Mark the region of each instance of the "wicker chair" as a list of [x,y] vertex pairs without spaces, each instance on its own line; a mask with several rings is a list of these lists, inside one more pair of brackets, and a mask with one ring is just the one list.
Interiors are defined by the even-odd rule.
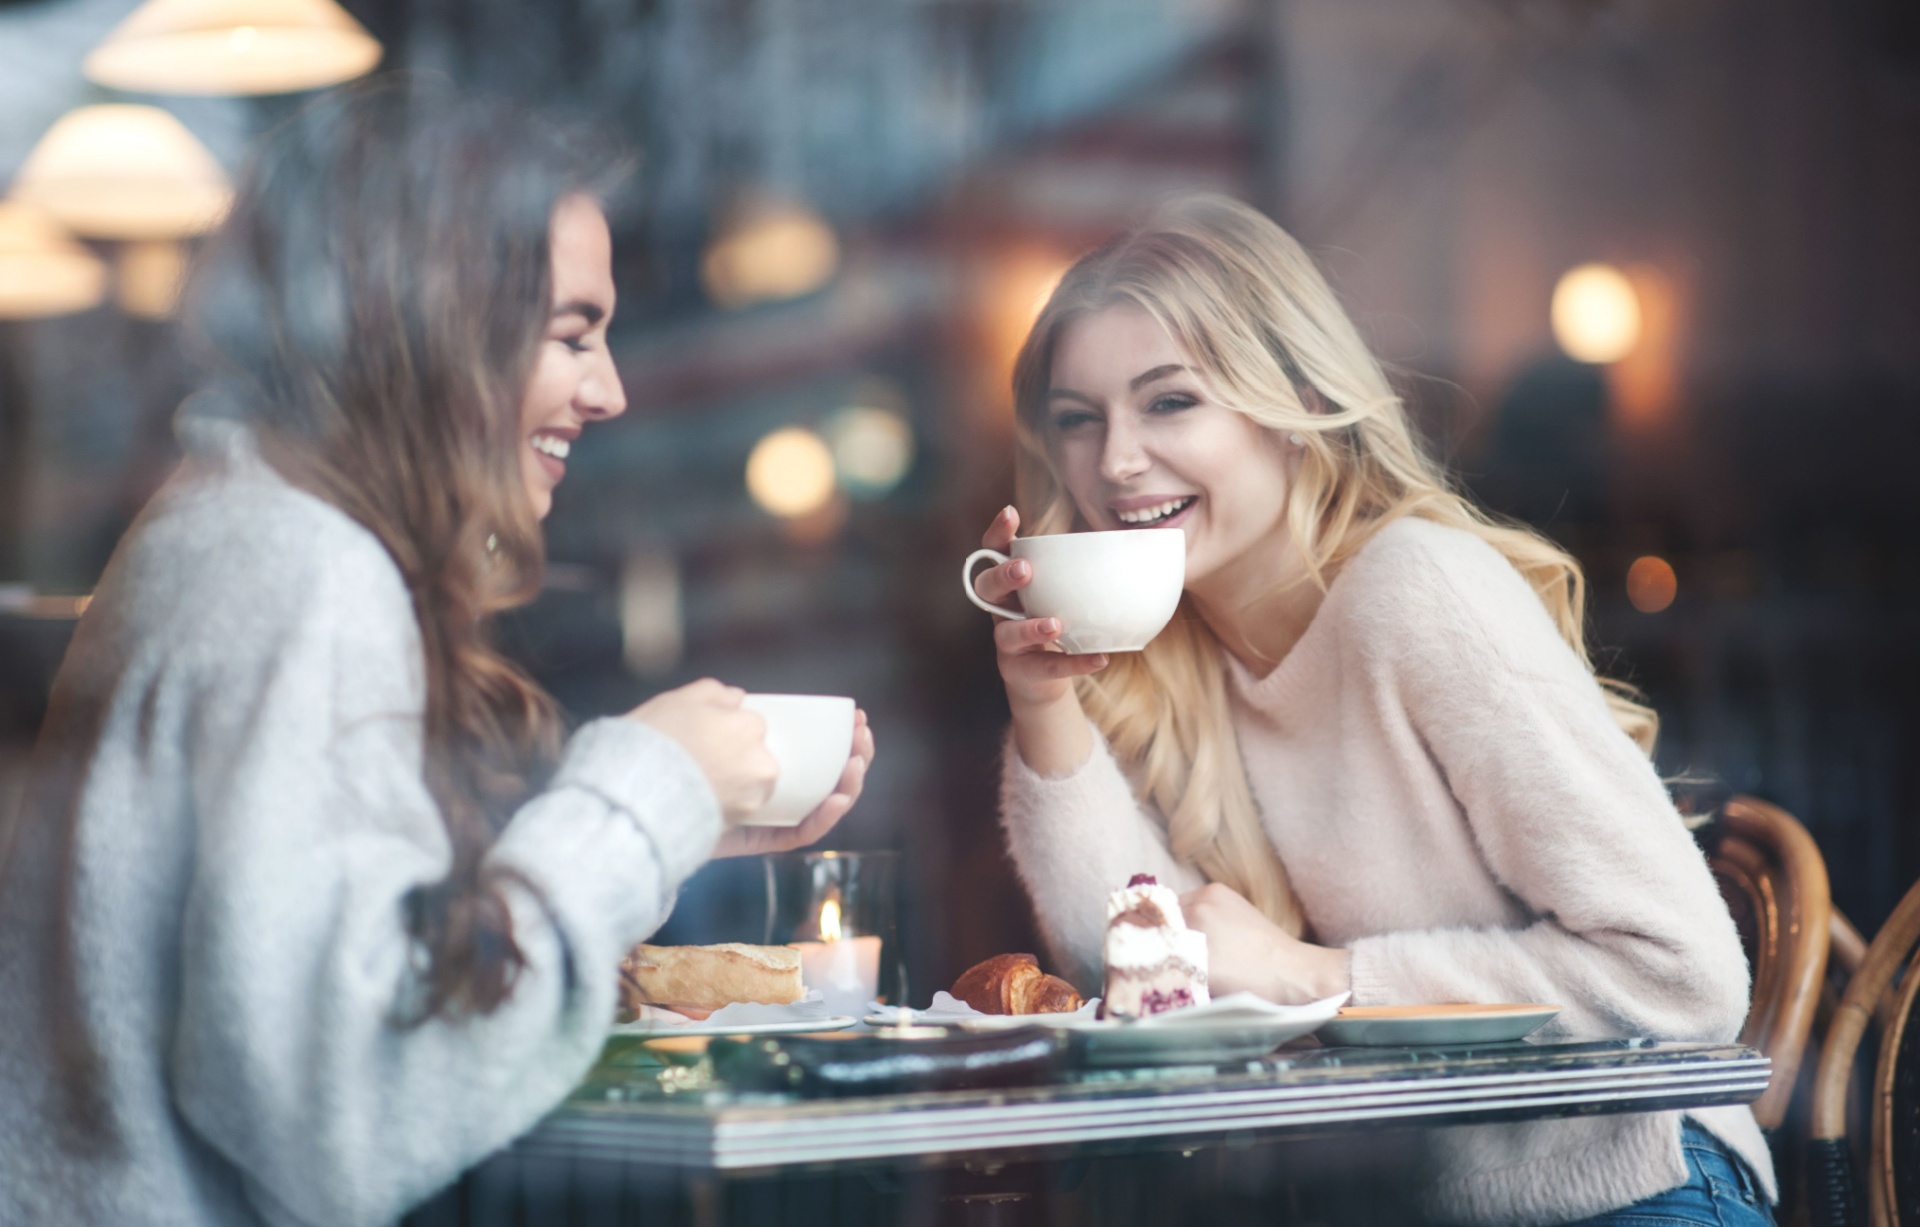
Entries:
[[1749,796],[1730,798],[1701,837],[1712,870],[1737,924],[1753,970],[1752,1002],[1740,1039],[1773,1059],[1773,1070],[1768,1089],[1752,1107],[1762,1128],[1776,1130],[1785,1119],[1820,1001],[1827,968],[1832,913],[1826,867],[1817,846],[1801,824],[1781,809]]
[[1878,1025],[1879,1050],[1866,1107],[1870,1125],[1867,1170],[1867,1222],[1874,1227],[1920,1227],[1920,1004],[1920,883],[1908,893],[1869,946],[1838,1007],[1816,1067],[1809,1160],[1813,1222],[1823,1227],[1856,1227],[1861,1222],[1848,1131],[1848,1103],[1858,1051],[1871,1023]]

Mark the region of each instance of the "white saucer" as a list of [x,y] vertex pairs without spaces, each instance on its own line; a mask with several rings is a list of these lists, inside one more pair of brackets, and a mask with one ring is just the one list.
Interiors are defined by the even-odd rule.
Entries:
[[1321,1027],[1318,1034],[1322,1043],[1331,1046],[1378,1046],[1425,1047],[1518,1041],[1560,1013],[1558,1005],[1526,1003],[1349,1008]]

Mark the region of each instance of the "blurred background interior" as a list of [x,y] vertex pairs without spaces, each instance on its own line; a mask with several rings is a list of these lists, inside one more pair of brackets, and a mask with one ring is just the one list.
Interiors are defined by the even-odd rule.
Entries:
[[[872,714],[882,750],[866,795],[829,844],[902,852],[902,933],[916,1001],[977,959],[1037,941],[995,827],[997,761],[1006,715],[985,619],[961,598],[954,571],[1011,491],[1009,365],[1039,301],[1068,260],[1170,192],[1229,191],[1269,211],[1314,250],[1441,452],[1491,506],[1536,525],[1582,558],[1604,666],[1643,687],[1664,720],[1659,767],[1772,799],[1801,817],[1827,856],[1836,904],[1870,933],[1920,870],[1920,515],[1920,10],[1905,0],[706,0],[343,0],[386,68],[410,68],[616,125],[644,155],[641,175],[613,210],[620,308],[612,339],[633,410],[580,445],[550,520],[547,591],[505,629],[513,649],[578,718],[624,710],[654,691],[709,673],[754,689],[854,694]],[[136,0],[3,0],[0,20],[0,377],[0,808],[11,804],[72,620],[122,531],[177,457],[169,420],[194,380],[169,314],[178,268],[249,142],[305,95],[195,97],[97,85],[81,67]],[[686,891],[665,941],[761,940],[764,908],[757,865],[710,866]],[[229,51],[270,51],[268,33],[228,31]],[[85,192],[103,174],[117,183],[89,220]]]

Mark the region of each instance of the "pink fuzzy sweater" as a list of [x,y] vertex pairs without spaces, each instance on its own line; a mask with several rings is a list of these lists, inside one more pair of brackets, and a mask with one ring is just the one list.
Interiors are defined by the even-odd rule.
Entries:
[[[1317,941],[1350,950],[1355,1004],[1550,1001],[1565,1007],[1541,1038],[1649,1037],[1693,1041],[1732,1041],[1747,1011],[1748,971],[1738,936],[1701,855],[1676,815],[1650,762],[1618,729],[1592,676],[1560,637],[1533,592],[1500,554],[1472,534],[1406,517],[1381,529],[1343,568],[1298,646],[1264,679],[1229,659],[1231,703],[1243,761],[1270,837],[1288,871]],[[1065,778],[1041,778],[1008,749],[1002,815],[1012,854],[1057,959],[1086,981],[1099,965],[1106,895],[1135,872],[1151,872],[1182,891],[1203,884],[1198,871],[1171,858],[1161,817],[1142,803],[1100,737],[1088,761]],[[1430,1200],[1438,1217],[1476,1224],[1553,1224],[1595,1215],[1684,1182],[1678,1112],[1448,1128],[1434,1134],[1441,1175]],[[1744,1157],[1773,1197],[1771,1158],[1749,1108],[1729,1106],[1690,1113]]]

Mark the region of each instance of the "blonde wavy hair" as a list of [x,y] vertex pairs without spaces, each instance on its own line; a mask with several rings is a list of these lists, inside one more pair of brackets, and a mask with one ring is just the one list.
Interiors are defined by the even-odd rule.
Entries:
[[[1496,521],[1458,492],[1415,436],[1401,400],[1311,259],[1297,241],[1261,213],[1233,199],[1204,195],[1178,201],[1079,259],[1062,278],[1034,324],[1015,365],[1016,498],[1026,530],[1039,535],[1084,529],[1055,467],[1046,412],[1054,349],[1065,326],[1086,315],[1122,303],[1145,309],[1181,345],[1223,403],[1272,431],[1297,432],[1306,442],[1286,506],[1285,525],[1313,582],[1324,590],[1341,564],[1386,523],[1409,514],[1472,533],[1497,549],[1529,582],[1569,646],[1592,668],[1584,633],[1584,578],[1577,561],[1532,530]],[[1298,936],[1306,926],[1283,866],[1264,832],[1230,720],[1221,644],[1185,598],[1180,613],[1144,652],[1116,655],[1103,673],[1074,680],[1079,699],[1148,800],[1164,815],[1173,855],[1243,894],[1271,919]],[[1601,679],[1608,703],[1622,730],[1651,754],[1658,720],[1626,684]]]

